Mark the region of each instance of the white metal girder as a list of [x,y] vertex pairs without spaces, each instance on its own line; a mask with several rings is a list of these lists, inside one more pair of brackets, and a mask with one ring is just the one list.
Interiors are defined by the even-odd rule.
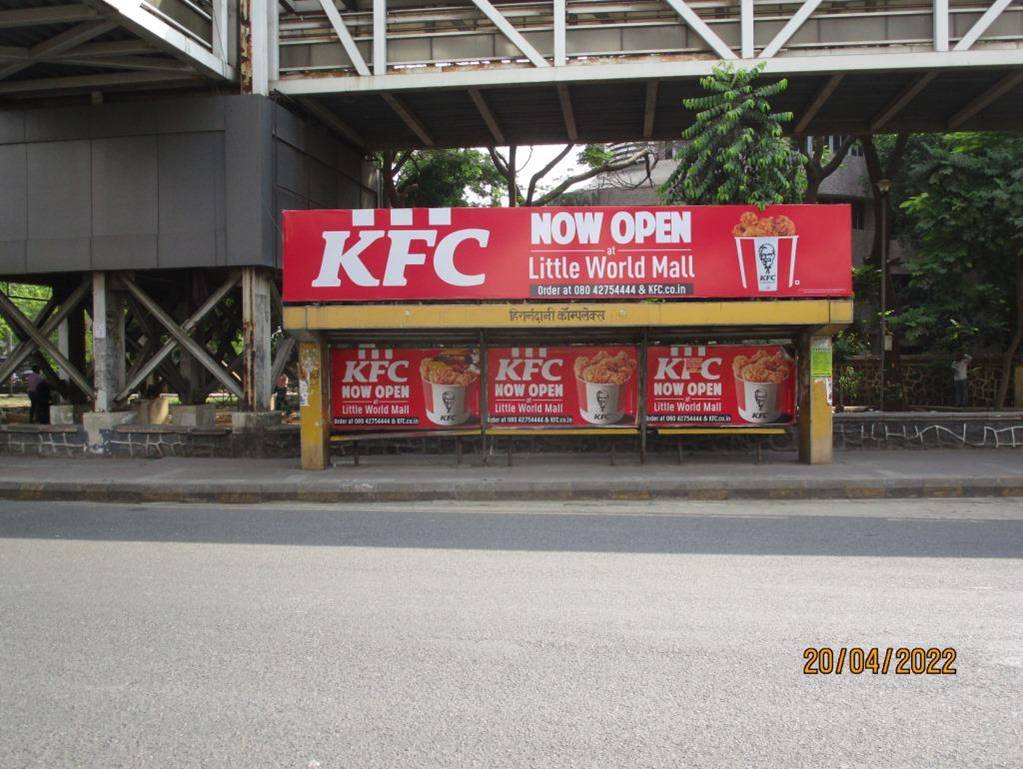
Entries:
[[516,46],[537,68],[545,68],[550,66],[541,54],[511,24],[504,15],[497,10],[489,0],[471,0],[480,9],[511,43]]
[[772,58],[802,26],[823,0],[804,0],[803,4],[763,50],[759,58]]
[[138,72],[145,71],[179,73],[193,75],[192,71],[184,64],[176,59],[164,57],[128,56],[118,57],[83,57],[62,58],[58,60],[61,64],[103,69],[129,70]]
[[13,62],[0,68],[0,81],[17,72],[30,67],[40,61],[46,56],[52,56],[68,51],[89,40],[106,33],[116,28],[117,24],[110,21],[94,21],[83,23],[36,44],[29,48],[27,57]]
[[[283,79],[273,82],[273,88],[283,94],[296,96],[356,92],[370,93],[430,90],[436,88],[484,88],[504,86],[583,82],[664,80],[708,76],[719,62],[713,58],[663,61],[651,60],[596,63],[579,66],[536,68],[513,67],[468,69],[452,68],[439,72],[392,73],[385,76],[354,77],[346,76]],[[776,57],[764,61],[766,74],[788,76],[809,74],[826,75],[862,72],[922,70],[952,70],[986,67],[1023,67],[1023,48],[1007,48],[994,50],[900,52],[873,56],[857,54]]]
[[479,8],[508,41],[522,52],[525,57],[532,61],[534,66],[550,66],[546,59],[533,46],[504,16],[489,0],[473,0],[473,4]]
[[370,72],[361,53],[332,0],[318,0],[357,73],[362,76],[368,76]]
[[933,0],[933,27],[934,49],[937,51],[947,51],[949,48],[949,0]]
[[954,51],[963,51],[968,50],[1013,1],[1011,0],[996,0],[992,4],[978,20],[974,24],[954,47]]
[[668,4],[678,13],[689,27],[694,31],[723,59],[737,59],[736,55],[722,40],[684,0],[667,0]]
[[[119,15],[117,21],[130,30],[165,50],[169,48],[171,53],[195,68],[202,74],[225,80],[235,80],[235,71],[228,61],[150,12],[140,0],[87,0],[90,4],[103,11],[112,11]],[[214,13],[214,29],[223,22],[218,21]]]
[[567,23],[566,4],[566,0],[553,0],[554,66],[563,66],[567,64],[567,38],[566,27]]
[[373,75],[385,75],[387,71],[387,55],[386,51],[387,39],[387,0],[373,0]]
[[755,49],[754,18],[754,0],[741,0],[740,6],[741,44],[741,57],[744,59],[750,59],[754,57]]

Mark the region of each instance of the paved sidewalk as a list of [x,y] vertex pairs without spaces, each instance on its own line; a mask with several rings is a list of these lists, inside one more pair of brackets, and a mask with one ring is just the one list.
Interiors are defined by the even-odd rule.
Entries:
[[617,466],[608,466],[607,455],[517,455],[515,467],[506,467],[500,456],[488,467],[480,466],[478,457],[468,456],[460,467],[448,456],[369,456],[357,468],[347,459],[325,472],[302,472],[297,460],[167,458],[163,459],[63,459],[7,456],[0,458],[0,498],[124,502],[155,501],[238,503],[294,501],[323,502],[392,502],[430,500],[460,501],[677,498],[682,499],[827,499],[887,497],[932,497],[1023,496],[1023,452],[1011,450],[839,451],[833,465],[808,466],[777,456],[758,466],[745,456],[707,456],[678,465],[672,457],[656,455],[644,466],[631,457],[620,458]]

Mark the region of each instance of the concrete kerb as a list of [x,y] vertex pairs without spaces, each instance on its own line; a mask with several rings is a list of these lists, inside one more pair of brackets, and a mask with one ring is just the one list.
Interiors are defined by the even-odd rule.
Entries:
[[339,482],[335,487],[307,486],[296,483],[278,483],[254,488],[252,484],[224,483],[163,484],[123,482],[0,482],[0,498],[41,501],[86,501],[110,503],[133,503],[156,502],[235,504],[282,503],[353,503],[441,501],[466,502],[551,501],[634,501],[674,499],[682,501],[754,500],[804,500],[914,498],[1023,497],[1023,486],[1018,478],[975,478],[944,480],[841,480],[714,483],[653,481],[640,485],[617,485],[591,482],[458,484],[407,484],[391,482]]

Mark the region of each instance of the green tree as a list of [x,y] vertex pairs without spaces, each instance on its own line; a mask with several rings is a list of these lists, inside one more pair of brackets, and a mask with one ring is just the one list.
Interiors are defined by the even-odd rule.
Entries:
[[1005,406],[1014,360],[1023,341],[1023,169],[1019,160],[1023,155],[1023,136],[988,133],[954,133],[925,146],[921,163],[910,170],[910,177],[918,192],[901,204],[911,228],[910,238],[915,250],[909,262],[911,293],[895,321],[907,334],[941,348],[962,347],[968,340],[975,346],[1001,350],[1003,357],[1002,374],[996,398],[996,407]]
[[677,154],[678,168],[660,190],[664,203],[714,204],[737,203],[753,204],[763,208],[771,204],[802,201],[807,184],[803,156],[783,133],[783,125],[792,119],[792,113],[772,111],[770,99],[788,88],[784,79],[768,84],[757,84],[765,65],[747,69],[736,68],[728,63],[715,67],[712,75],[701,79],[701,85],[708,95],[684,100],[684,107],[696,113],[694,121],[682,134],[683,143]]
[[499,205],[505,182],[504,178],[487,155],[475,149],[443,149],[439,150],[410,150],[401,153],[386,151],[380,155],[377,162],[382,175],[385,194],[391,207],[450,207],[469,206],[482,199],[490,205]]

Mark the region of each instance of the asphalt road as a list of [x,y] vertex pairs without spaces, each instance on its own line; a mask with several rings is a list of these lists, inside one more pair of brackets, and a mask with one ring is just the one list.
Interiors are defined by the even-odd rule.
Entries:
[[[932,501],[501,506],[241,507],[0,503],[0,767],[244,767],[248,768],[561,767],[1023,767],[1023,506],[1018,500]],[[803,675],[803,649],[810,646],[955,647],[957,675]]]

